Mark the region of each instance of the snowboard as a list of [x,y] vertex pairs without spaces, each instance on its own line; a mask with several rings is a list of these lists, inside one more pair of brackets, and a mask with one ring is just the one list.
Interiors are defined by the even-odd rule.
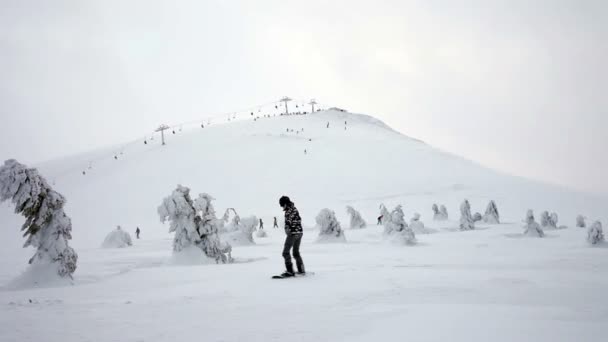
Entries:
[[272,276],[272,279],[284,279],[297,278],[301,278],[309,276],[314,275],[314,272],[308,272],[304,274],[296,274],[293,276],[288,276],[276,275]]

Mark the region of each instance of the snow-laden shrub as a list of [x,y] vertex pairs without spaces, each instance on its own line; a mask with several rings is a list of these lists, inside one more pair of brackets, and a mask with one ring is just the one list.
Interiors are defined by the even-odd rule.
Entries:
[[499,224],[500,222],[499,217],[499,213],[496,205],[494,201],[492,200],[491,200],[488,205],[486,209],[485,213],[483,217],[483,222],[491,224]]
[[341,227],[336,217],[335,212],[326,208],[322,209],[316,217],[316,222],[319,229],[319,235],[316,242],[346,242],[344,232]]
[[601,222],[600,221],[596,221],[591,225],[589,226],[587,234],[587,240],[590,244],[594,244],[594,245],[599,243],[604,242],[604,236]]
[[586,227],[585,218],[583,215],[578,215],[576,218],[576,227],[583,228],[585,228]]
[[366,224],[365,220],[361,217],[360,213],[351,206],[347,206],[346,208],[347,212],[350,217],[350,228],[352,229],[356,229],[365,228]]
[[380,216],[381,224],[384,224],[385,220],[390,214],[388,210],[384,204],[381,204],[380,207]]
[[475,228],[474,225],[474,220],[471,214],[470,206],[469,201],[465,199],[462,203],[460,207],[461,216],[460,219],[460,230],[472,230]]
[[434,204],[432,205],[433,215],[433,220],[438,221],[443,221],[448,219],[447,213],[447,209],[442,204],[441,208],[444,210],[442,212],[437,205],[438,204]]
[[439,209],[441,216],[445,219],[443,220],[448,220],[448,216],[447,207],[446,209],[445,205],[441,205]]
[[[241,221],[240,217],[234,208],[227,208],[222,218],[224,224],[222,226],[224,231],[231,232],[239,230],[239,225]],[[230,219],[230,215],[231,211],[233,214],[232,219]]]
[[420,219],[421,215],[418,213],[414,213],[413,217],[410,220],[410,224],[409,226],[414,233],[417,234],[428,234],[433,233],[436,231],[435,230],[428,228],[426,228],[424,224]]
[[543,211],[541,215],[541,227],[544,229],[554,230],[555,229],[565,229],[568,227],[564,226],[558,226],[558,217],[557,213],[553,212],[550,215],[548,211]]
[[540,224],[543,229],[547,229],[556,228],[550,226],[551,222],[550,216],[548,211],[543,211],[541,214],[540,220]]
[[236,230],[233,230],[221,236],[234,245],[242,246],[247,245],[251,245],[255,244],[253,237],[253,233],[256,229],[258,222],[257,216],[249,216],[251,217],[246,217],[239,221],[239,223],[236,227]]
[[543,237],[544,233],[541,227],[535,220],[532,210],[528,210],[526,214],[524,229],[524,235],[534,237]]
[[477,212],[471,217],[473,218],[473,222],[478,222],[482,220],[483,219],[482,215],[478,212]]
[[132,240],[130,235],[127,231],[122,230],[120,226],[117,226],[117,228],[109,233],[104,240],[102,244],[102,248],[124,248],[132,245]]
[[256,233],[256,237],[261,238],[266,238],[268,236],[266,232],[263,228],[259,228],[261,229],[258,229]]
[[[207,194],[200,194],[196,201],[193,201],[190,196],[190,189],[184,186],[178,185],[171,195],[165,198],[157,210],[162,223],[169,221],[170,225],[169,232],[175,232],[173,243],[173,247],[174,255],[186,250],[191,251],[186,254],[193,256],[198,254],[192,252],[191,247],[195,246],[201,249],[207,257],[213,259],[217,262],[227,262],[231,261],[230,253],[231,249],[230,245],[222,244],[217,234],[220,224],[215,216],[215,212],[211,203],[212,197]],[[197,258],[194,262],[201,262]]]
[[384,226],[385,228],[384,233],[385,237],[389,239],[393,242],[401,244],[412,245],[416,243],[415,233],[406,223],[404,219],[404,214],[401,205],[398,205],[388,216],[387,220],[385,220]]
[[194,207],[197,213],[196,225],[200,240],[196,245],[203,250],[206,256],[213,259],[218,263],[228,263],[233,261],[231,254],[232,248],[230,244],[221,241],[218,234],[223,225],[223,220],[217,219],[212,202],[215,199],[207,193],[201,193],[194,202]]
[[49,274],[57,274],[61,277],[67,277],[71,278],[76,269],[78,256],[76,252],[68,245],[71,235],[72,226],[70,218],[66,215],[63,208],[66,202],[65,198],[60,194],[52,189],[47,182],[38,172],[36,168],[29,168],[13,159],[5,161],[0,170],[0,203],[9,200],[15,205],[15,212],[27,218],[21,229],[26,240],[24,247],[34,246],[37,250],[28,263],[33,266],[32,271],[36,270],[49,269]]

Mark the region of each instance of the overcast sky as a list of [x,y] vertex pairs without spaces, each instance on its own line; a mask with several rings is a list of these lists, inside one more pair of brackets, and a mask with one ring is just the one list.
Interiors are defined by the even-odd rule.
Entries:
[[498,170],[584,190],[608,194],[608,65],[608,1],[288,1],[82,1],[40,1],[0,0],[0,116],[4,125],[0,137],[0,158],[12,157],[31,163],[138,138],[162,123],[177,123],[199,118],[205,114],[230,111],[273,100],[285,95],[303,99],[314,97],[324,103],[376,116],[405,134]]

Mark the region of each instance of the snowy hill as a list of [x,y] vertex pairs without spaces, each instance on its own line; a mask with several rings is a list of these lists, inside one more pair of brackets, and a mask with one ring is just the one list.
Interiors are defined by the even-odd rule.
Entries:
[[[505,333],[504,341],[515,340],[593,336],[597,326],[570,325],[579,335],[560,335],[566,328],[554,329],[555,321],[593,319],[608,302],[581,304],[574,298],[590,296],[608,284],[606,276],[595,275],[593,269],[608,266],[596,257],[606,258],[607,249],[589,249],[584,243],[584,230],[573,228],[577,214],[608,222],[608,200],[495,172],[398,133],[380,121],[369,116],[336,111],[325,111],[303,116],[282,116],[212,125],[167,135],[167,145],[161,147],[159,139],[133,144],[123,150],[112,148],[38,165],[41,172],[68,201],[65,209],[73,224],[73,247],[81,254],[73,288],[0,292],[3,303],[12,302],[17,317],[31,314],[30,297],[40,298],[40,319],[57,311],[68,312],[83,328],[94,329],[97,309],[106,305],[117,310],[124,306],[124,313],[106,312],[115,324],[98,341],[114,340],[123,320],[144,315],[133,322],[137,329],[152,325],[154,314],[175,318],[200,309],[205,320],[185,321],[194,328],[209,328],[211,340],[282,340],[286,331],[296,331],[293,341],[326,340],[368,340],[379,337],[400,341],[399,326],[407,320],[429,340],[441,340],[451,332],[480,341],[487,337],[477,327],[481,324]],[[263,219],[271,237],[257,240],[257,246],[235,248],[233,255],[244,264],[191,267],[162,267],[171,252],[169,228],[160,224],[156,209],[178,184],[190,187],[194,195],[204,191],[215,197],[218,214],[233,206],[241,216],[254,215]],[[281,270],[282,229],[272,230],[272,217],[282,215],[277,199],[288,194],[299,208],[306,230],[303,251],[307,263],[318,275],[293,283],[269,283],[268,276]],[[380,242],[381,229],[374,226],[381,202],[390,209],[402,203],[407,221],[417,211],[426,225],[439,233],[418,236],[418,247],[388,247]],[[6,240],[0,252],[0,284],[5,284],[23,270],[32,251],[20,248],[23,242],[18,227],[24,222],[6,205],[1,205],[0,220]],[[313,245],[315,215],[324,207],[335,210],[343,226],[347,226],[346,204],[357,208],[371,227],[357,231],[346,229],[347,245]],[[516,239],[527,209],[556,211],[560,216],[560,223],[571,227],[542,240]],[[460,203],[467,197],[474,212],[483,212],[489,200],[496,200],[504,225],[479,225],[479,231],[456,232]],[[134,240],[135,247],[119,251],[98,249],[106,233],[118,224],[131,232],[139,225],[144,241]],[[186,340],[187,330],[173,328],[167,333],[151,328],[158,335],[130,332],[124,340]],[[433,223],[431,204],[446,204],[451,220]],[[1,341],[38,335],[7,333],[8,315],[2,315]],[[229,331],[209,317],[235,318],[243,327]],[[78,307],[90,300],[89,315],[80,316]],[[549,309],[551,298],[559,298],[560,309]],[[65,341],[78,341],[79,330],[74,330]],[[292,314],[282,326],[276,326],[280,316]],[[317,331],[327,321],[343,322]],[[476,325],[466,321],[462,314],[475,316]],[[41,334],[52,328],[42,325],[33,331]],[[289,298],[290,286],[302,295]],[[526,321],[519,332],[508,328]],[[531,301],[537,306],[514,308],[508,305],[527,305]],[[184,306],[161,313],[172,304]],[[424,326],[447,328],[440,332]],[[583,277],[588,279],[585,285],[576,281]],[[95,299],[86,296],[95,290]],[[489,309],[495,316],[485,316]]]

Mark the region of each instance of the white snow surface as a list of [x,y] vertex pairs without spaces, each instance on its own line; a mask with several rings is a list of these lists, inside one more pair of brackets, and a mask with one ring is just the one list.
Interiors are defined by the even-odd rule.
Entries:
[[[399,134],[372,117],[328,110],[307,116],[291,116],[218,124],[168,135],[166,147],[155,143],[131,145],[118,160],[110,158],[94,162],[85,177],[80,173],[90,161],[119,149],[111,148],[37,165],[42,173],[67,200],[65,210],[72,220],[72,247],[78,252],[79,260],[72,284],[42,284],[38,287],[18,288],[19,275],[30,272],[27,262],[34,250],[21,248],[24,242],[19,229],[24,220],[7,205],[0,206],[3,247],[0,251],[0,341],[189,341],[373,341],[566,341],[605,341],[608,318],[608,248],[606,243],[592,247],[586,243],[587,230],[574,228],[577,214],[608,223],[608,199],[498,173]],[[229,207],[261,217],[266,223],[283,216],[277,199],[288,194],[299,210],[305,227],[301,250],[307,270],[315,274],[299,279],[270,280],[271,275],[282,272],[283,229],[266,228],[267,238],[257,240],[255,245],[233,247],[234,264],[182,264],[172,259],[172,234],[159,222],[156,207],[179,184],[214,195],[218,213]],[[382,225],[349,231],[346,244],[316,244],[315,217],[321,208],[356,207],[368,222],[376,222],[380,202],[391,208],[402,203],[406,218],[421,212],[427,227],[438,233],[417,235],[417,245],[409,247],[383,243]],[[457,220],[431,221],[433,202],[444,203],[452,213],[466,197],[474,211],[482,211],[492,198],[500,208],[501,224],[490,225],[478,222],[474,231],[459,231]],[[522,218],[528,208],[540,212],[544,207],[556,212],[568,229],[546,231],[545,238],[522,239]],[[128,231],[141,226],[145,239],[134,240],[132,248],[104,249],[99,246],[108,228],[118,222]],[[349,222],[344,210],[337,212],[338,221]],[[285,133],[287,128],[304,129],[304,134]]]

